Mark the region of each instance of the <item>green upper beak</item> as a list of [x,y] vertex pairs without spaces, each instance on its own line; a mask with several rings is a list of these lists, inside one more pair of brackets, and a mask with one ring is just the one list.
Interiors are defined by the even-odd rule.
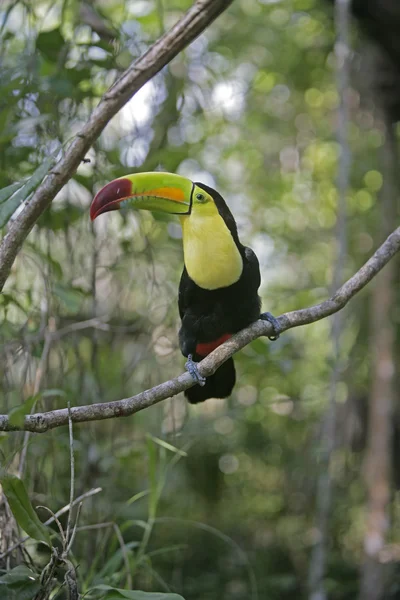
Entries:
[[149,172],[125,176],[109,183],[98,192],[92,202],[90,209],[90,217],[92,221],[101,214],[112,210],[116,210],[123,206],[127,205],[133,208],[176,214],[189,214],[191,210],[192,196],[194,185],[191,181],[179,175],[162,172]]

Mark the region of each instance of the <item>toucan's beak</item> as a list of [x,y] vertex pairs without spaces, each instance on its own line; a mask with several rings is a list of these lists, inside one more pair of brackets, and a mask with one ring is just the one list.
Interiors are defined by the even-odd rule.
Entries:
[[92,202],[90,209],[90,217],[92,221],[101,214],[112,210],[116,210],[126,205],[133,208],[175,214],[189,214],[191,209],[193,185],[192,181],[175,174],[160,172],[150,172],[124,176],[109,183],[98,192]]

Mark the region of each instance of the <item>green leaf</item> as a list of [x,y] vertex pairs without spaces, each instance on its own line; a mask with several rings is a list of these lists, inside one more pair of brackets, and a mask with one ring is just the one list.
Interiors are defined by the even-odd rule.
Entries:
[[1,432],[0,435],[0,447],[4,442],[8,441],[8,436],[6,432]]
[[48,389],[44,390],[33,396],[28,397],[25,402],[11,409],[8,414],[10,423],[15,426],[21,427],[24,422],[25,416],[30,413],[33,407],[39,398],[44,397],[50,397],[61,396],[65,398],[66,394],[63,390],[57,389]]
[[0,584],[6,584],[9,586],[17,585],[29,579],[36,578],[35,574],[28,567],[23,565],[19,565],[6,573],[6,574],[0,577]]
[[19,189],[24,185],[24,182],[17,182],[15,183],[10,185],[0,190],[0,204],[1,204],[6,201]]
[[157,471],[157,451],[156,446],[151,436],[148,434],[146,442],[147,442],[148,465],[150,490],[149,497],[148,508],[149,514],[149,518],[154,519],[156,515],[156,512],[158,500]]
[[10,305],[13,305],[17,307],[25,314],[26,314],[26,308],[19,302],[17,298],[12,295],[8,293],[2,293],[0,297],[0,305],[7,307]]
[[66,308],[73,313],[78,312],[81,307],[83,301],[85,297],[85,293],[80,289],[76,288],[68,287],[60,283],[55,283],[53,286],[53,292],[59,299]]
[[66,77],[76,88],[81,81],[90,80],[92,75],[91,69],[83,67],[78,69],[78,66],[70,69],[64,69],[62,73],[63,77]]
[[184,451],[174,446],[163,440],[151,435],[152,434],[148,434],[151,439],[157,444],[162,447],[175,453],[178,454],[183,457],[187,457],[187,453]]
[[121,527],[123,527],[128,524],[130,525],[128,526],[136,526],[141,528],[145,531],[149,528],[149,524],[145,521],[140,519],[132,519],[130,520],[125,522],[123,526]]
[[63,37],[59,28],[55,28],[55,29],[48,31],[40,33],[37,38],[36,43],[36,47],[46,58],[52,62],[56,62],[59,56],[61,50],[65,44],[65,41]]
[[34,598],[39,591],[41,587],[36,575],[32,570],[25,566],[21,565],[11,570],[1,577],[0,578],[0,597],[4,600],[30,600]]
[[[93,177],[91,176],[87,176],[80,174],[76,173],[73,178],[76,181],[91,193],[91,196],[93,193]],[[87,210],[84,211],[87,213]]]
[[[121,548],[119,548],[111,557],[102,568],[98,575],[99,578],[107,578],[111,576],[118,571],[124,560],[124,556]],[[130,551],[130,550],[139,546],[139,542],[133,541],[124,545],[125,547],[125,551]]]
[[21,203],[26,200],[29,195],[37,188],[50,169],[56,161],[55,156],[48,156],[43,162],[35,171],[26,183],[15,193],[0,205],[0,227],[4,226]]
[[140,492],[139,492],[130,498],[127,502],[128,505],[133,503],[149,494],[149,490],[144,490]]
[[58,278],[62,278],[63,272],[60,263],[50,256],[45,252],[41,251],[39,248],[28,242],[27,241],[25,247],[32,251],[34,255],[40,257],[41,260],[49,265],[53,271],[53,274]]
[[49,532],[39,519],[31,504],[23,481],[16,476],[11,474],[3,473],[0,476],[0,482],[13,514],[19,526],[31,537],[37,540],[42,541],[50,546],[51,545]]
[[10,424],[14,426],[21,427],[24,422],[25,416],[30,413],[34,405],[40,396],[40,394],[36,394],[27,398],[27,400],[22,404],[15,407],[8,413]]
[[113,587],[106,585],[99,585],[89,591],[101,590],[106,592],[106,595],[102,597],[102,600],[119,600],[123,599],[134,600],[185,600],[182,596],[172,593],[151,593],[140,591],[132,591]]

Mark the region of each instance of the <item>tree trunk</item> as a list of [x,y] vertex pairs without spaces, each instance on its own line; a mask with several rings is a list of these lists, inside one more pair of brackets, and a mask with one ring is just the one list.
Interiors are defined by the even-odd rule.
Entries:
[[[333,366],[330,380],[328,406],[322,420],[322,432],[320,450],[319,472],[317,484],[315,528],[318,536],[311,553],[308,578],[309,600],[327,600],[327,594],[324,581],[329,547],[329,534],[333,489],[330,467],[335,445],[335,434],[337,418],[337,390],[343,366],[340,361],[340,341],[343,319],[343,311],[333,315],[331,333]],[[336,0],[335,9],[336,41],[335,45],[337,86],[340,98],[340,104],[337,116],[337,139],[340,146],[340,154],[337,177],[338,201],[336,233],[336,261],[333,274],[332,293],[342,284],[344,268],[347,254],[346,197],[349,181],[351,158],[347,137],[347,131],[349,119],[349,107],[346,99],[349,89],[349,0]]]
[[[362,568],[359,600],[383,600],[385,596],[386,567],[379,559],[385,544],[389,523],[389,505],[391,492],[392,430],[394,399],[395,366],[394,355],[394,327],[391,315],[394,298],[394,280],[398,262],[393,259],[378,276],[372,293],[370,346],[371,350],[371,382],[369,402],[369,420],[365,461],[365,480],[367,491],[367,509],[364,542],[364,563]],[[384,180],[381,196],[382,234],[386,235],[396,218],[396,206],[397,188],[395,174],[397,166],[395,146],[395,137],[392,125],[387,124],[385,140],[382,153],[382,169]]]

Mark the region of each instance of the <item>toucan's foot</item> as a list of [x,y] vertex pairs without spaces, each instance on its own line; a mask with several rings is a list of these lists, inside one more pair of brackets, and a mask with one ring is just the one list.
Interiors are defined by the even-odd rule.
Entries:
[[267,312],[260,314],[260,319],[263,320],[267,321],[272,325],[273,329],[273,335],[267,337],[272,341],[274,341],[278,339],[280,335],[281,329],[280,323],[279,323],[278,319],[274,317],[271,313]]
[[201,375],[200,374],[198,370],[197,363],[193,361],[191,353],[190,355],[189,353],[187,362],[185,363],[185,367],[188,372],[189,372],[193,379],[198,385],[203,386],[204,386],[206,382],[206,378]]

